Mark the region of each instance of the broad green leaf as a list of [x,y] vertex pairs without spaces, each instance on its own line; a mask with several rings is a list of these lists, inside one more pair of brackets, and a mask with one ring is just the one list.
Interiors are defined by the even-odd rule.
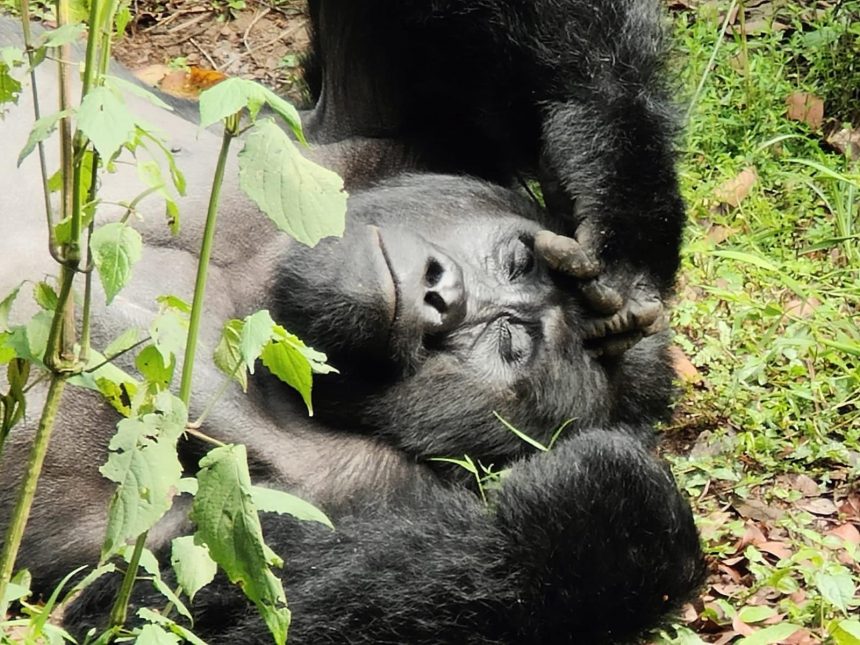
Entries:
[[337,174],[304,158],[290,139],[270,118],[256,124],[247,137],[245,146],[239,155],[240,187],[274,223],[280,229],[304,244],[314,246],[325,236],[343,236],[347,195],[343,188],[343,181]]
[[261,310],[246,317],[242,326],[239,344],[239,352],[249,372],[253,374],[255,361],[260,355],[264,347],[273,337],[273,332],[275,328],[275,324],[268,310]]
[[150,609],[146,608],[142,608],[138,610],[137,615],[144,620],[162,626],[193,645],[206,645],[206,643],[186,628],[176,623],[169,618]]
[[130,9],[130,0],[122,0],[119,4],[115,14],[114,25],[114,32],[120,37],[124,34],[127,27],[133,18]]
[[4,47],[0,47],[0,64],[4,64],[10,69],[24,64],[25,60],[23,50],[17,47],[9,46]]
[[96,377],[94,381],[97,389],[111,406],[124,417],[129,417],[132,413],[132,405],[137,389],[137,385],[124,382],[117,382],[104,377]]
[[105,542],[102,548],[102,561],[113,554],[118,548],[153,526],[171,507],[183,470],[176,454],[176,441],[184,430],[187,420],[187,412],[181,401],[168,392],[162,392],[153,400],[154,412],[120,421],[117,432],[109,444],[110,453],[107,463],[99,470],[105,477],[119,484],[111,500]]
[[846,572],[836,574],[820,573],[815,576],[815,583],[823,598],[828,602],[844,612],[848,611],[849,604],[854,600],[856,589],[850,574]]
[[312,372],[310,364],[305,357],[290,344],[283,342],[271,341],[262,349],[261,360],[270,372],[299,392],[308,410],[309,415],[313,416],[313,408],[311,395],[312,387]]
[[18,286],[13,289],[0,303],[0,332],[4,332],[9,331],[8,321],[11,309],[23,283],[22,281]]
[[165,366],[163,357],[157,348],[153,345],[147,345],[135,358],[135,365],[146,382],[154,387],[157,392],[168,388],[172,380],[175,367],[175,359],[172,355],[169,363]]
[[31,577],[27,570],[20,570],[7,585],[3,598],[0,598],[0,605],[6,607],[13,602],[30,595]]
[[172,540],[171,564],[176,574],[178,583],[192,601],[199,590],[211,583],[217,572],[217,565],[209,554],[209,549],[203,544],[196,544],[193,536],[183,536]]
[[175,200],[168,190],[166,182],[162,174],[159,164],[152,160],[139,161],[137,167],[138,175],[143,183],[156,192],[164,200],[166,208],[166,215],[171,233],[175,235],[179,233],[179,229],[180,223],[178,206]]
[[252,121],[255,120],[262,106],[266,104],[286,121],[299,141],[305,142],[299,113],[292,105],[267,88],[254,81],[238,78],[228,78],[201,93],[199,98],[200,108],[201,127],[205,128],[242,110],[247,108]]
[[136,379],[122,369],[111,363],[106,361],[106,357],[100,353],[91,349],[88,362],[84,371],[70,378],[68,383],[81,387],[103,392],[104,388],[99,383],[100,381],[109,382],[118,385],[122,384],[129,399],[133,398],[140,385]]
[[119,77],[109,75],[105,75],[105,84],[114,89],[119,93],[125,93],[133,95],[143,99],[155,106],[168,111],[173,111],[173,107],[163,101],[159,96],[142,86]]
[[141,331],[136,328],[130,328],[121,334],[107,345],[104,351],[104,355],[110,358],[127,351],[135,345],[140,339]]
[[193,503],[191,517],[197,527],[196,537],[208,546],[212,557],[221,567],[233,583],[238,583],[248,598],[254,602],[277,643],[281,645],[285,644],[290,618],[282,583],[271,571],[270,565],[280,564],[279,559],[265,546],[257,510],[254,504],[245,448],[240,445],[229,445],[213,449],[200,462],[201,469],[198,474],[199,489]]
[[6,343],[11,334],[8,332],[0,332],[0,365],[6,365],[16,357],[15,350]]
[[842,619],[844,620],[831,622],[828,626],[828,630],[836,645],[860,645],[860,620],[854,619]]
[[42,33],[37,40],[37,47],[58,47],[62,45],[77,43],[83,39],[86,29],[85,25],[79,22],[74,22],[62,26],[56,29]]
[[16,356],[42,366],[54,313],[43,310],[35,314],[25,325],[12,328],[10,334],[6,340],[5,345],[15,351]]
[[[11,75],[11,69],[6,63],[0,62],[0,105],[10,102],[17,102],[21,89],[21,83]],[[0,117],[2,117],[2,112],[0,112]]]
[[106,298],[108,305],[130,278],[133,265],[140,259],[142,252],[142,238],[138,232],[126,224],[118,222],[112,222],[104,225],[94,230],[91,239],[91,249],[95,265],[98,270],[101,281],[106,294]]
[[20,152],[17,161],[17,166],[20,166],[24,159],[31,154],[37,145],[49,137],[56,127],[59,120],[72,114],[72,110],[62,110],[38,119],[34,124],[24,148]]
[[774,645],[783,641],[800,629],[800,626],[788,623],[781,623],[761,629],[752,634],[737,641],[737,645]]
[[82,101],[77,114],[77,126],[91,141],[103,160],[108,161],[127,143],[135,138],[135,122],[120,94],[114,90],[104,86],[96,87],[89,91]]
[[45,281],[42,281],[35,284],[33,293],[34,299],[41,308],[48,311],[55,311],[58,301],[58,297],[56,292],[53,287]]
[[252,486],[252,494],[254,503],[260,511],[282,514],[288,514],[302,521],[312,521],[321,523],[330,528],[335,529],[328,517],[319,509],[305,500],[284,491],[258,486]]
[[164,367],[169,366],[174,356],[178,356],[183,352],[187,335],[187,321],[171,310],[167,310],[159,315],[153,322],[150,328],[150,334],[154,345],[161,355]]
[[150,623],[143,626],[134,641],[136,645],[174,645],[181,642],[178,636],[168,631],[160,625]]
[[240,340],[244,321],[236,319],[227,320],[222,330],[222,334],[213,356],[215,365],[225,374],[238,382],[243,391],[247,391],[247,373],[243,365],[244,361],[240,352]]
[[[187,607],[162,578],[158,560],[150,549],[144,548],[141,553],[139,564],[142,569],[149,575],[155,589],[165,597],[169,603],[173,604],[178,613],[192,621],[192,616]],[[134,548],[129,544],[127,545],[122,545],[118,551],[122,558],[129,564]]]
[[738,616],[744,623],[758,623],[774,616],[777,612],[773,607],[765,606],[745,606],[738,611]]
[[156,302],[164,308],[168,310],[172,309],[178,312],[189,316],[191,312],[191,305],[184,300],[174,295],[164,295],[156,298]]

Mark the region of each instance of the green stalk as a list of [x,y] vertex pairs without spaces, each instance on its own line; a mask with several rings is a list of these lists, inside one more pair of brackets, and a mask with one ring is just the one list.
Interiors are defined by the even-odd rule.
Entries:
[[45,404],[28,460],[26,473],[5,536],[3,551],[0,557],[0,617],[6,614],[6,608],[3,600],[14,569],[15,562],[36,490],[39,476],[43,465],[50,438],[66,381],[67,375],[54,373],[52,376]]
[[[238,130],[239,114],[226,118],[224,134],[213,180],[200,254],[198,262],[197,274],[188,330],[180,388],[180,397],[187,407],[190,401],[194,359],[203,307],[209,265],[213,244],[221,189],[230,145]],[[149,532],[143,532],[136,540],[134,553],[124,576],[121,589],[111,610],[110,626],[113,634],[118,633],[127,618],[127,607],[136,576],[141,553]]]
[[112,608],[109,621],[109,627],[113,628],[118,631],[124,624],[127,618],[127,612],[128,604],[135,580],[141,557],[147,537],[147,533],[145,532],[138,536],[115,603]]
[[238,130],[239,119],[237,115],[227,118],[212,186],[208,208],[195,285],[194,296],[192,304],[180,388],[180,399],[188,406],[190,401],[193,367],[208,273],[208,269],[213,243],[220,194],[230,145]]

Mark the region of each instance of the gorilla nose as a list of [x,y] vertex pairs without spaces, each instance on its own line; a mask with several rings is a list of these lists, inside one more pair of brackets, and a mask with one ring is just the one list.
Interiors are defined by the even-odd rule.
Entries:
[[424,295],[421,316],[427,333],[441,333],[449,331],[461,323],[466,314],[466,301],[462,270],[455,262],[440,254],[428,258],[423,279]]

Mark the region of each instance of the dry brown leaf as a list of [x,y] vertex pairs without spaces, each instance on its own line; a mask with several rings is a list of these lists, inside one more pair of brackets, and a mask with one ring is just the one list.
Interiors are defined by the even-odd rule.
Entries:
[[159,88],[164,92],[176,97],[196,99],[201,92],[228,77],[220,72],[196,67],[192,67],[186,70],[173,70],[163,77],[159,84]]
[[819,645],[822,641],[813,635],[810,631],[804,628],[801,628],[790,636],[782,641],[780,642],[786,645]]
[[702,377],[698,370],[686,356],[681,348],[676,346],[672,346],[669,351],[673,367],[676,374],[681,381],[687,383],[697,383],[701,381]]
[[[815,497],[821,492],[817,483],[811,478],[803,473],[798,475],[788,475],[791,488],[801,493],[806,497]],[[815,304],[819,304],[816,299]]]
[[860,131],[849,128],[844,128],[827,136],[826,142],[836,150],[844,155],[850,160],[860,159]]
[[736,631],[727,631],[722,634],[718,639],[713,642],[713,645],[725,645],[733,641],[735,637],[739,635]]
[[819,129],[822,125],[824,114],[824,100],[812,94],[801,92],[794,92],[788,96],[786,100],[787,108],[787,117],[791,120],[800,121],[805,123],[814,130]]
[[737,614],[732,619],[732,628],[738,633],[744,636],[748,636],[752,634],[755,630],[749,625],[741,620]]
[[820,306],[821,302],[813,296],[803,300],[795,298],[787,302],[785,306],[785,313],[791,315],[801,318],[810,318],[815,311]]
[[172,70],[169,66],[162,64],[154,64],[133,71],[133,75],[140,81],[146,85],[153,87],[158,87],[162,80]]
[[834,535],[855,545],[860,545],[860,531],[851,523],[846,523],[842,525],[832,529],[826,532],[831,535]]
[[770,554],[780,559],[790,558],[793,553],[792,551],[785,543],[776,541],[767,541],[756,546],[759,550]]
[[823,516],[836,514],[838,509],[832,500],[825,498],[811,498],[813,499],[802,500],[797,503],[797,507],[805,510],[810,513]]
[[717,245],[721,243],[733,235],[736,231],[732,228],[719,225],[712,225],[709,229],[705,237],[714,244]]
[[720,202],[736,208],[748,195],[750,191],[757,181],[757,174],[754,167],[747,167],[736,176],[723,183],[714,190],[714,197]]

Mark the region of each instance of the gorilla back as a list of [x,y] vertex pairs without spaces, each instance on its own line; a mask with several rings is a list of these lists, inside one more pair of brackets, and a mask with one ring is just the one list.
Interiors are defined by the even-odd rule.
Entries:
[[[513,191],[460,176],[391,174],[416,168],[396,156],[375,167],[379,142],[351,137],[331,140],[310,153],[341,172],[352,189],[345,238],[325,241],[313,252],[272,234],[231,178],[223,190],[222,227],[232,235],[217,241],[202,346],[214,347],[222,320],[268,307],[281,323],[327,353],[342,373],[318,379],[314,392],[316,417],[304,417],[298,396],[258,372],[246,396],[234,391],[208,416],[204,431],[222,441],[246,443],[256,478],[269,485],[296,491],[323,507],[338,528],[334,533],[278,516],[265,519],[267,540],[287,561],[283,576],[293,614],[291,643],[615,642],[633,640],[693,593],[701,576],[701,556],[690,512],[663,464],[649,452],[652,422],[666,414],[671,378],[663,335],[652,336],[609,360],[586,349],[587,306],[567,276],[560,275],[532,248],[544,214]],[[97,472],[118,418],[92,394],[69,390],[65,398],[20,562],[34,570],[44,590],[74,566],[97,560],[110,488]],[[129,325],[147,327],[156,311],[154,297],[166,291],[187,298],[193,286],[193,268],[217,139],[174,116],[151,115],[182,149],[178,160],[188,173],[188,196],[180,203],[185,227],[177,239],[164,233],[158,204],[140,203],[146,249],[122,298],[93,317],[95,343],[104,343]],[[27,136],[30,106],[21,104],[0,125],[2,139],[0,209],[11,233],[0,240],[0,255],[11,258],[35,243],[36,207],[20,199],[22,187],[35,191],[38,170],[32,158],[16,170],[13,158]],[[196,597],[194,631],[211,642],[262,642],[267,630],[235,589],[221,579]],[[488,507],[462,483],[461,475],[427,458],[463,455],[510,470]],[[66,614],[68,627],[77,632],[104,621],[115,595],[116,579],[90,588]],[[8,517],[23,451],[36,425],[32,419],[16,430],[0,464],[0,524]],[[4,289],[51,269],[35,248],[22,262],[3,265],[0,282]],[[495,419],[494,411],[545,444],[559,424],[574,419],[552,452],[535,454]],[[221,379],[209,359],[196,367],[193,401],[206,401]],[[178,511],[151,533],[150,545],[166,560],[165,544],[185,527]],[[104,177],[106,194],[124,198],[132,177],[121,172]],[[186,463],[194,464],[200,447],[190,440],[180,445]],[[128,97],[132,110],[151,110],[147,103]],[[133,603],[147,604],[148,591],[139,588]],[[100,219],[117,216],[100,208]],[[39,87],[56,87],[46,77]]]

